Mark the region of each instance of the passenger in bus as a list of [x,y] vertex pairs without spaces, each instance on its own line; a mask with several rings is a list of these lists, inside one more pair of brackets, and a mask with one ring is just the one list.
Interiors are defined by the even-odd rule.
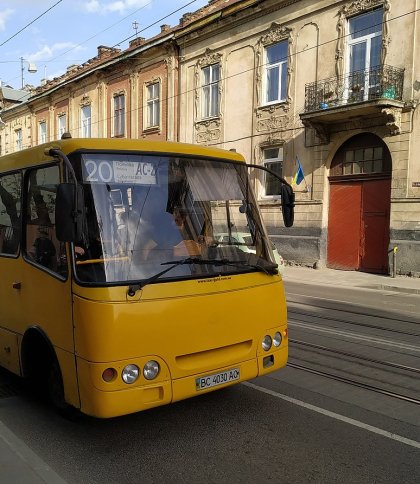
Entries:
[[56,249],[52,241],[49,236],[48,229],[40,225],[37,229],[37,236],[32,246],[28,252],[28,255],[36,262],[43,266],[55,270],[57,262],[56,257]]
[[166,213],[162,213],[150,232],[150,238],[147,243],[145,249],[146,258],[155,257],[151,254],[155,251],[159,251],[162,257],[164,253],[168,258],[177,257],[197,256],[201,254],[201,245],[190,237],[192,236],[188,233],[187,222],[187,211],[176,207],[173,214]]

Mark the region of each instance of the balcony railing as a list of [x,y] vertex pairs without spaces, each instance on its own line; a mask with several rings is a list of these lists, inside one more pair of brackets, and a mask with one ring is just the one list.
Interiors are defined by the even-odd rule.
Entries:
[[311,83],[306,84],[305,89],[305,113],[341,106],[381,99],[402,100],[402,95],[404,76],[404,69],[383,65],[369,70],[359,71],[355,71],[348,75],[340,77],[335,77]]

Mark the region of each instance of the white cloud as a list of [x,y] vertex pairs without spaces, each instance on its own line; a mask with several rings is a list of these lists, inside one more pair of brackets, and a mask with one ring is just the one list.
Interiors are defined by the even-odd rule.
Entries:
[[41,49],[36,52],[32,54],[27,54],[23,57],[29,61],[34,63],[50,59],[55,56],[60,52],[69,50],[76,51],[84,50],[84,48],[74,43],[70,42],[63,42],[59,43],[56,43],[50,46],[45,44]]
[[114,1],[96,0],[88,0],[84,3],[83,8],[87,13],[113,13],[117,12],[123,14],[130,10],[143,7],[151,3],[152,0],[118,0]]
[[0,11],[0,30],[5,30],[6,26],[6,22],[9,17],[14,13],[14,10],[12,9],[5,9],[7,10]]

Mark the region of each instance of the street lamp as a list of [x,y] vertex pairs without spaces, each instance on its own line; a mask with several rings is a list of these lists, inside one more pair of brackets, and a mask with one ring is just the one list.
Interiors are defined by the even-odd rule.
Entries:
[[27,69],[29,73],[35,73],[37,72],[37,68],[35,64],[28,61],[22,57],[20,58],[21,62],[21,87],[23,90],[25,85],[24,74],[24,69],[25,71],[24,63],[25,61],[28,65],[28,69]]

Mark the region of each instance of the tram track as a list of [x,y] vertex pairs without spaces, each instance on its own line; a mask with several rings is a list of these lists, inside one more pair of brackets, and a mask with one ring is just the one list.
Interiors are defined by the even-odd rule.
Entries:
[[407,395],[402,394],[394,392],[365,383],[338,375],[302,365],[297,364],[289,361],[287,365],[288,367],[313,374],[344,383],[361,388],[407,402],[417,405],[420,405],[420,399],[414,398]]
[[411,372],[415,373],[420,375],[420,368],[411,367],[391,362],[378,360],[373,358],[367,357],[350,352],[333,349],[320,345],[316,344],[293,339],[289,339],[289,343],[323,351],[326,352],[337,355],[344,356],[363,361],[397,369],[404,371]]
[[[304,316],[305,317],[320,319],[323,321],[329,321],[346,324],[375,330],[388,332],[405,336],[412,336],[420,338],[420,333],[414,332],[404,331],[399,329],[386,327],[367,323],[346,320],[331,316],[319,315],[309,312],[299,311],[295,309],[289,309],[288,314],[289,318],[295,316],[300,317]],[[411,324],[415,324],[418,326],[419,324],[414,322],[408,321],[404,321],[404,323]],[[401,321],[399,320],[389,319],[389,321]]]

